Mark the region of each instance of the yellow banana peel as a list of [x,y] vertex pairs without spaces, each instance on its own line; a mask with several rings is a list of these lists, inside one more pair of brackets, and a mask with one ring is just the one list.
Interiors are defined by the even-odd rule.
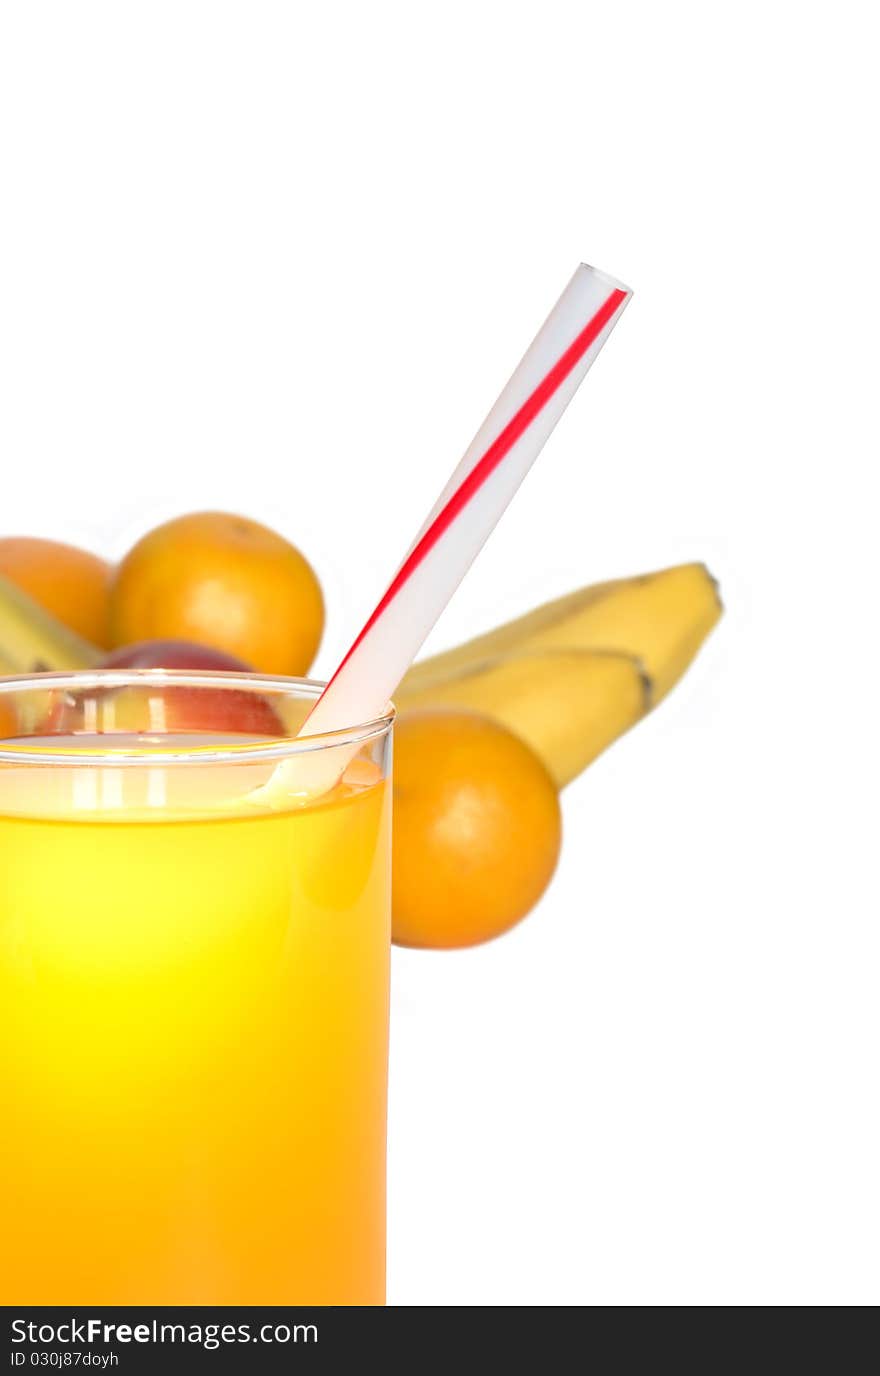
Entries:
[[6,656],[0,647],[0,675],[5,676],[15,675],[18,671],[14,660]]
[[543,761],[559,787],[564,786],[597,757],[609,744],[638,720],[650,706],[650,683],[640,663],[634,656],[596,651],[549,649],[497,657],[482,663],[472,663],[422,687],[404,682],[394,701],[402,711],[425,707],[443,707],[472,710],[489,715],[528,743]]
[[0,576],[0,662],[4,673],[24,674],[52,670],[67,670],[91,667],[103,653],[62,624],[28,595],[4,576]]
[[571,781],[601,752],[667,694],[687,668],[722,611],[716,583],[703,564],[692,563],[630,578],[594,585],[537,608],[518,619],[416,665],[407,673],[395,698],[401,710],[432,706],[464,708],[484,712],[514,731],[537,751],[560,787]]
[[638,657],[651,681],[653,704],[661,701],[682,675],[723,611],[716,582],[702,563],[690,563],[639,576],[592,585],[537,608],[519,618],[448,651],[415,664],[404,679],[405,694],[446,679],[474,664],[527,650],[566,649],[615,651]]

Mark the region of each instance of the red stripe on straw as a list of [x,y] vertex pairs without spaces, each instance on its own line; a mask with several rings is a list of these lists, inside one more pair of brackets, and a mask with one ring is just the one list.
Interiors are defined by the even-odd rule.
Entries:
[[391,602],[463,509],[480,489],[566,379],[625,300],[628,292],[615,289],[549,371],[472,469],[410,553],[338,667],[324,691],[329,688],[358,647]]

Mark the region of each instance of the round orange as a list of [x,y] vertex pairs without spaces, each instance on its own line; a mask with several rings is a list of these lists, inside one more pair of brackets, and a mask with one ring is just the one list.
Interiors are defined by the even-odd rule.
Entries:
[[556,786],[542,762],[522,740],[487,717],[463,711],[429,709],[401,715],[395,727],[394,779],[393,940],[403,946],[454,948],[479,944],[507,930],[527,914],[546,889],[556,865],[561,842],[561,814]]
[[0,695],[0,739],[6,739],[17,735],[18,729],[17,715],[9,699],[4,695]]
[[324,622],[324,603],[317,577],[303,555],[282,536],[254,520],[226,513],[200,512],[175,518],[147,533],[122,560],[112,584],[110,606],[111,639],[114,647],[149,639],[184,639],[232,653],[260,672],[303,677],[308,672],[320,643]]
[[35,537],[8,537],[0,539],[0,573],[8,578],[60,621],[93,644],[102,648],[108,647],[108,616],[109,584],[113,569],[106,561],[83,549],[61,542]]

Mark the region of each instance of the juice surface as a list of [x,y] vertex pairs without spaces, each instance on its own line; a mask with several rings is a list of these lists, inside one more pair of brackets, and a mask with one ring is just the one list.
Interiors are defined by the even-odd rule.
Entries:
[[214,765],[191,785],[161,779],[163,771],[127,770],[125,784],[101,769],[85,788],[46,777],[43,816],[21,814],[21,769],[0,767],[0,1302],[7,1304],[378,1304],[384,1301],[384,1183],[390,869],[389,786],[363,773],[315,803],[286,811],[224,802],[242,792],[237,766]]

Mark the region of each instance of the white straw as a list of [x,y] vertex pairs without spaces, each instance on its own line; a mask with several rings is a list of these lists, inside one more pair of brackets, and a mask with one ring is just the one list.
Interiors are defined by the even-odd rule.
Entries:
[[342,729],[380,716],[416,654],[514,495],[605,342],[631,295],[630,289],[591,267],[582,264],[576,271],[429,514],[391,584],[314,707],[301,733],[307,735]]
[[[630,290],[592,267],[581,264],[542,327],[426,519],[397,573],[298,733],[305,737],[347,729],[380,717],[416,654],[514,495],[599,352],[631,296]],[[320,795],[334,786],[359,746],[342,744],[301,753],[277,765],[270,779],[251,794],[254,803],[282,808]]]

